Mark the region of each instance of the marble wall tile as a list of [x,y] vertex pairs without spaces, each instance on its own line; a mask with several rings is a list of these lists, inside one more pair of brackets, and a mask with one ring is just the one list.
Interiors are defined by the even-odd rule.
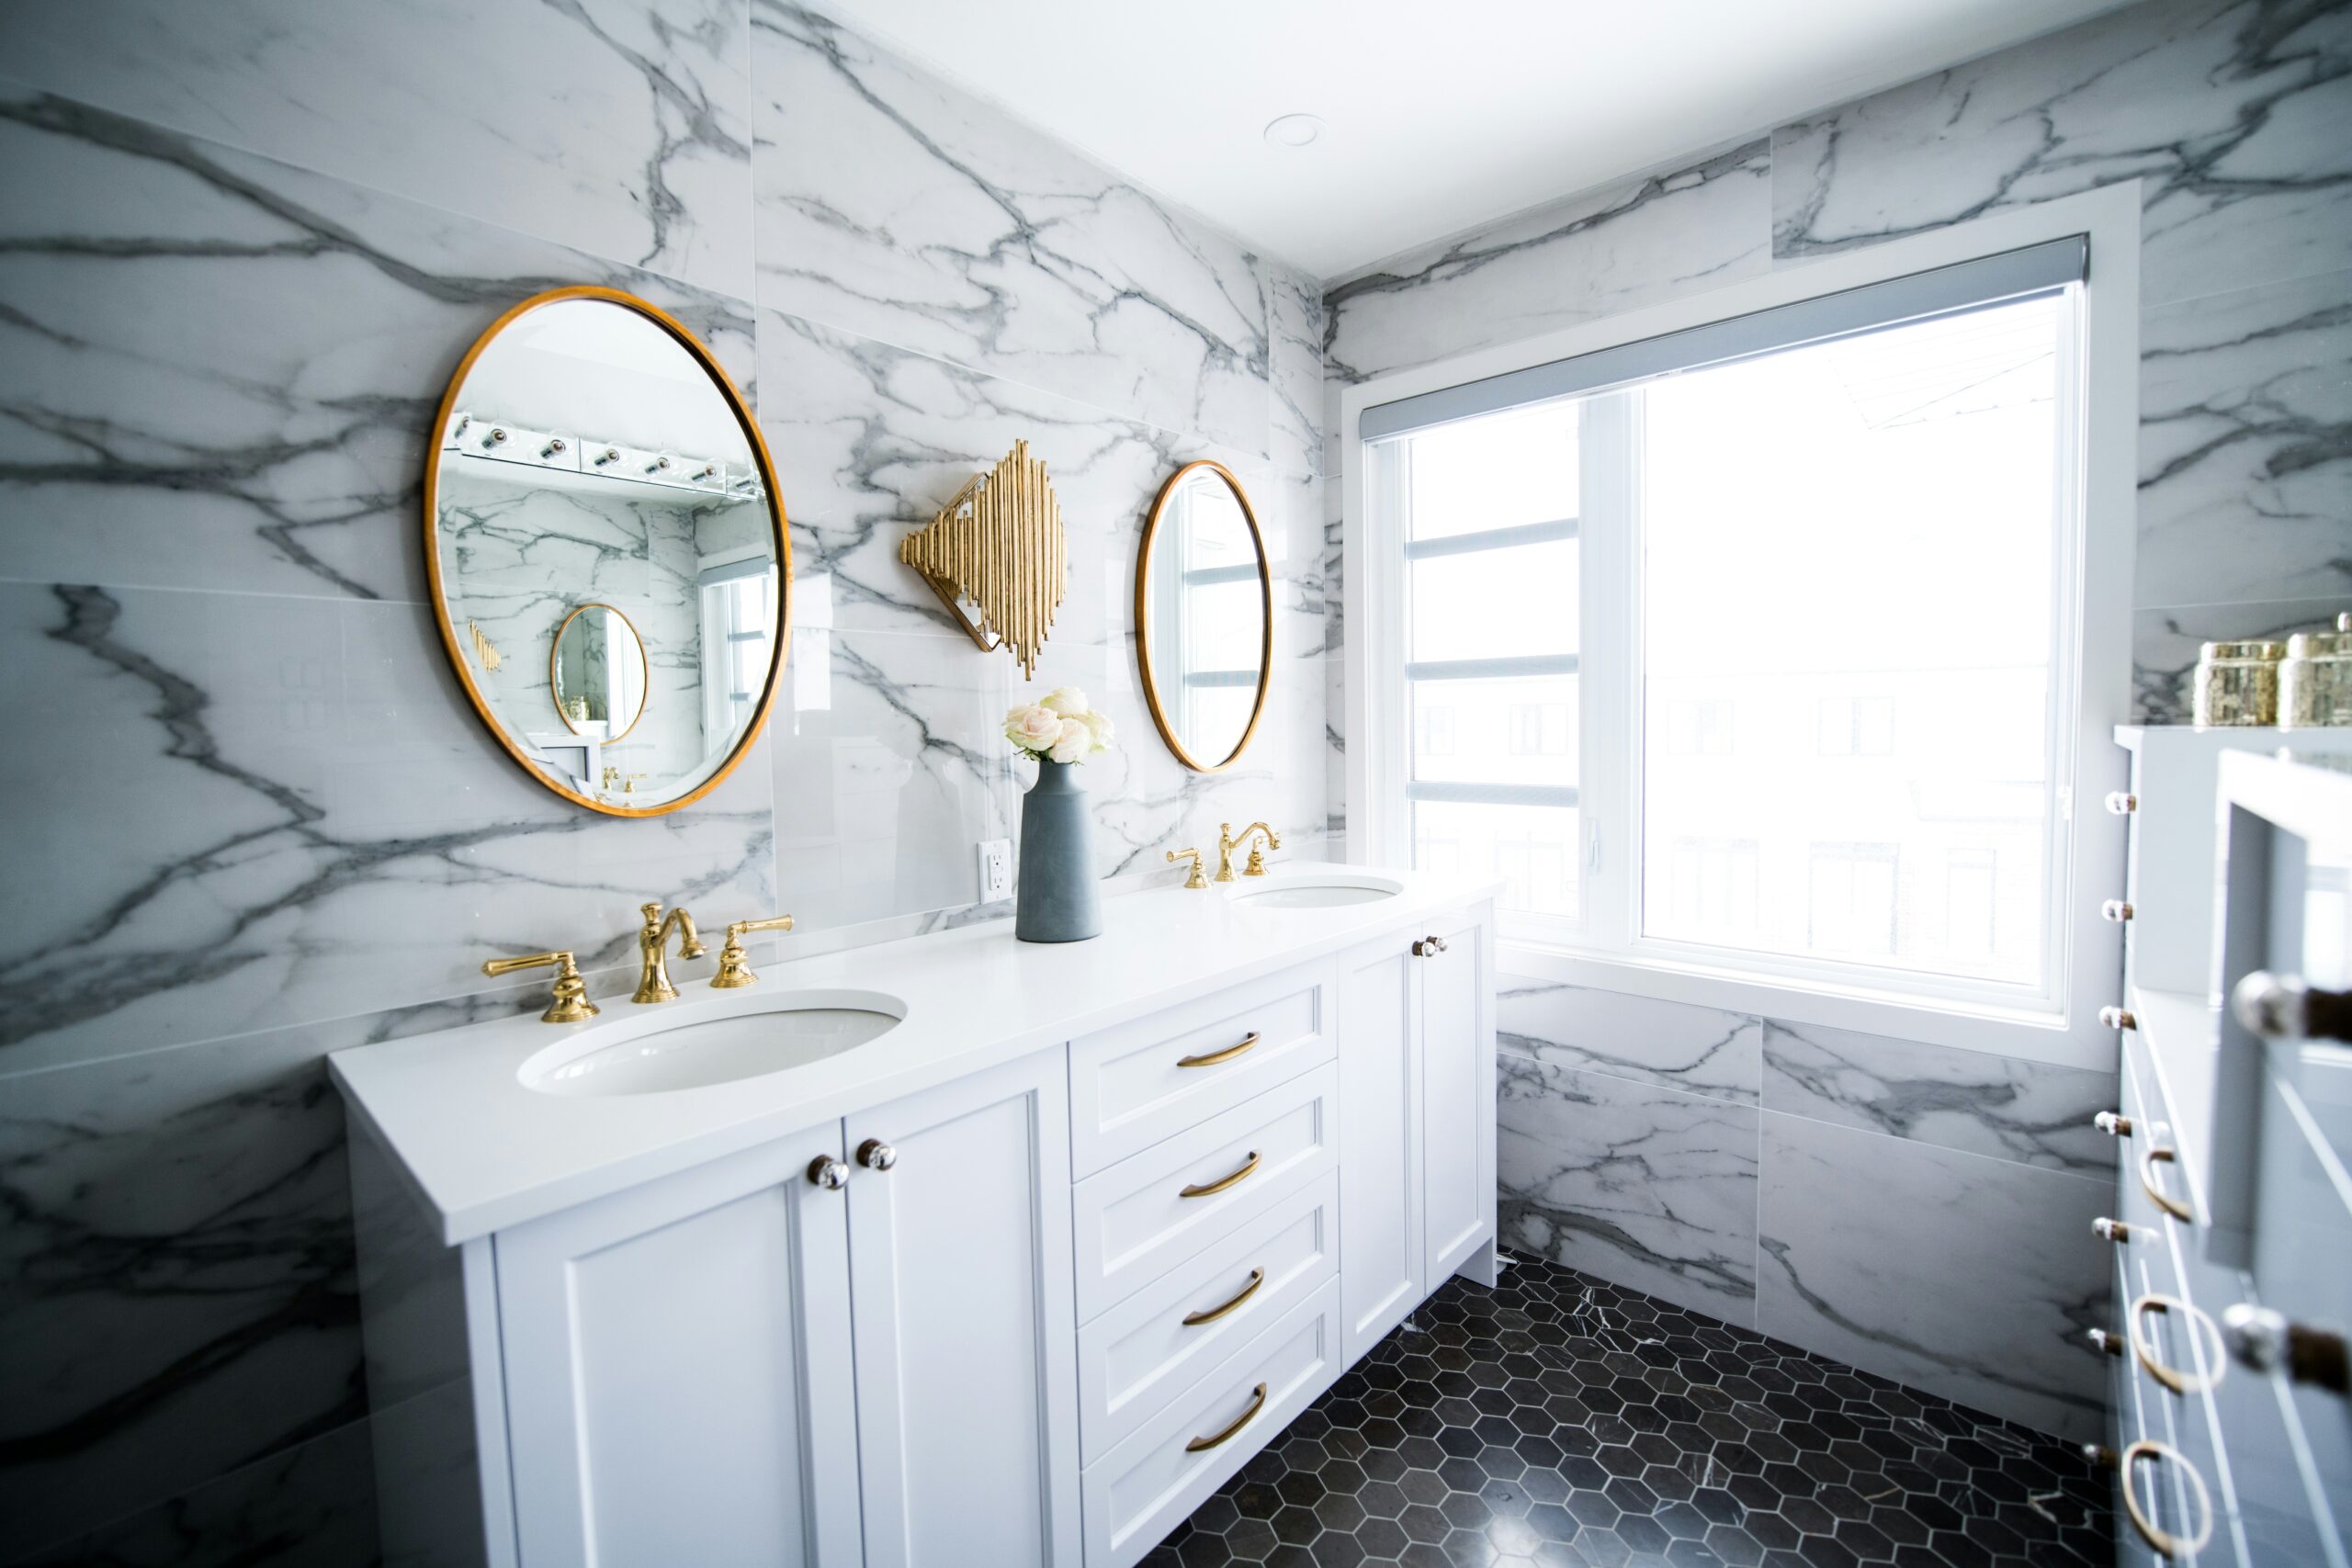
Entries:
[[1765,271],[1770,264],[1769,229],[1772,186],[1770,147],[1757,141],[1672,171],[1568,198],[1404,256],[1330,287],[1326,295],[1326,375],[1336,381],[1351,381],[1604,317]]
[[760,304],[1080,400],[1105,412],[1268,455],[1270,412],[1269,295],[1264,266],[1241,245],[973,96],[933,77],[826,18],[782,0],[754,0],[752,28]]
[[747,305],[541,240],[50,96],[3,90],[0,96],[0,398],[13,412],[0,426],[0,485],[17,519],[0,576],[19,580],[421,601],[424,593],[415,510],[433,410],[465,348],[507,306],[542,289],[585,280],[638,292],[688,321],[742,384],[756,369]]
[[1268,456],[1279,469],[1317,474],[1330,472],[1325,466],[1323,361],[1325,319],[1322,286],[1318,281],[1272,264],[1268,265],[1271,420]]
[[303,1029],[223,1044],[193,1046],[6,1078],[0,1097],[0,1562],[49,1544],[100,1521],[148,1506],[243,1463],[356,1420],[366,1409],[341,1105],[319,1059],[322,1042]]
[[1762,1031],[1762,1102],[1764,1109],[2108,1181],[2115,1168],[2115,1142],[2091,1125],[2094,1116],[2119,1104],[2116,1075],[1823,1027],[1767,1021]]
[[769,770],[756,757],[694,807],[648,822],[590,815],[537,787],[496,747],[461,697],[423,605],[0,582],[0,701],[45,742],[0,754],[0,784],[23,799],[54,799],[57,779],[76,780],[72,809],[12,815],[0,830],[16,895],[0,922],[0,1071],[11,1071],[475,992],[483,956],[572,942],[589,964],[618,961],[645,897],[761,910],[773,899]]
[[1750,1105],[1757,1104],[1765,1021],[1755,1016],[1593,988],[1505,975],[1498,981],[1498,1047],[1555,1066],[1592,1070],[1619,1077]]
[[176,1497],[115,1519],[60,1545],[22,1560],[17,1568],[86,1568],[101,1563],[112,1568],[333,1568],[378,1562],[379,1540],[371,1456],[372,1422],[362,1419],[254,1461]]
[[2143,300],[2175,302],[2249,286],[2339,271],[2352,265],[2352,86],[2343,63],[2352,45],[2352,12],[2339,6],[2281,6],[2267,0],[2151,0],[1778,130],[1772,141],[1772,251],[1782,258],[1826,254],[2130,178],[2143,181]]
[[163,0],[109,0],[103,27],[76,0],[29,0],[0,8],[0,59],[16,80],[164,127],[250,151],[745,299],[752,294],[750,44],[745,0],[402,0],[399,5],[360,0],[219,0],[196,7]]
[[2193,715],[2193,678],[2201,642],[2248,639],[2282,640],[2294,631],[2326,628],[2344,606],[2343,599],[2331,598],[2178,606],[2136,611],[2133,619],[2133,681],[2135,711],[2139,723],[2180,725],[2191,723]]
[[1498,1161],[1498,1220],[1503,1243],[1651,1293],[1728,1322],[1754,1323],[1758,1186],[1757,1110],[1505,1054],[1499,1057]]
[[2109,1325],[2109,1249],[2090,1235],[2090,1222],[2112,1201],[2113,1184],[1770,1111],[1763,1112],[1756,1327],[1815,1352],[2071,1440],[2093,1440],[2104,1430],[2104,1363],[2081,1337],[2088,1326]]
[[[2352,270],[2153,307],[2142,312],[2139,515],[2134,604],[2142,607],[2334,596],[2352,603]],[[2352,139],[2352,91],[2347,91],[2342,122]],[[2352,196],[2347,197],[2339,221],[2352,230]]]

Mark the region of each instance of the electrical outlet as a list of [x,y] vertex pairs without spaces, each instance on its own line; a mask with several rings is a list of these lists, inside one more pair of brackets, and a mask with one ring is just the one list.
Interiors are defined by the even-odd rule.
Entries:
[[1012,840],[1001,839],[978,843],[978,850],[980,902],[994,902],[1010,898],[1012,894]]

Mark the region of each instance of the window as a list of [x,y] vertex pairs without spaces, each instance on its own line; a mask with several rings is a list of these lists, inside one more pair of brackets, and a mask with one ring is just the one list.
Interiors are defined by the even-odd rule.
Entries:
[[2083,242],[2077,238],[2012,251],[1363,408],[1365,507],[1376,537],[1393,537],[1395,645],[1385,688],[1403,756],[1366,765],[1382,832],[1400,827],[1416,863],[1498,877],[1507,939],[1632,962],[1827,984],[1903,1004],[2057,1011],[2064,946],[2061,897],[2080,696],[2074,684],[2083,509]]

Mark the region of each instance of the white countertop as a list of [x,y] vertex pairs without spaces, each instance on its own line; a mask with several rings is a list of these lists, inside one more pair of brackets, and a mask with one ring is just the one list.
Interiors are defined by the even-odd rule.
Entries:
[[[681,999],[647,1008],[616,998],[590,1022],[551,1026],[532,1013],[333,1054],[329,1066],[352,1113],[375,1129],[452,1246],[926,1089],[1214,989],[1254,979],[1491,897],[1499,886],[1409,872],[1302,864],[1279,868],[1260,888],[1295,874],[1362,870],[1405,885],[1399,894],[1373,903],[1309,908],[1251,908],[1216,886],[1204,892],[1166,886],[1105,899],[1103,933],[1085,942],[1038,945],[1015,942],[1009,919],[763,966],[758,986],[732,992],[709,988],[716,956],[672,965]],[[651,1014],[680,1024],[759,1010],[784,992],[882,992],[904,1004],[903,1021],[881,1037],[841,1055],[761,1077],[669,1092],[601,1098],[542,1093],[521,1081],[523,1064],[548,1046]]]

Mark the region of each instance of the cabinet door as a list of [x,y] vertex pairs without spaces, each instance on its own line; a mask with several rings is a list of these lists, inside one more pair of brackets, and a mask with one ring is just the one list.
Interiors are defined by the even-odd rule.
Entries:
[[1482,926],[1473,921],[1448,921],[1430,928],[1439,943],[1427,943],[1413,967],[1419,988],[1422,1114],[1422,1199],[1426,1259],[1424,1280],[1430,1291],[1465,1263],[1477,1279],[1493,1283],[1491,1248],[1496,1215],[1495,1142],[1497,1112],[1494,1056]]
[[1419,1075],[1415,1043],[1415,968],[1421,961],[1409,955],[1409,938],[1401,935],[1343,956],[1335,994],[1340,1042],[1340,1203],[1343,1362],[1351,1365],[1408,1314],[1427,1294],[1419,1208],[1421,1131]]
[[[854,1169],[847,1190],[866,1568],[949,1568],[982,1562],[1078,1568],[1080,1559],[1076,1370],[1066,1055],[1059,1047],[849,1118],[844,1135]],[[871,1140],[889,1150],[888,1168],[876,1168],[858,1153]]]
[[844,1194],[812,1186],[806,1172],[815,1157],[839,1155],[838,1122],[503,1232],[494,1240],[502,1359],[505,1370],[518,1546],[525,1565],[831,1564],[857,1562],[860,1551]]

